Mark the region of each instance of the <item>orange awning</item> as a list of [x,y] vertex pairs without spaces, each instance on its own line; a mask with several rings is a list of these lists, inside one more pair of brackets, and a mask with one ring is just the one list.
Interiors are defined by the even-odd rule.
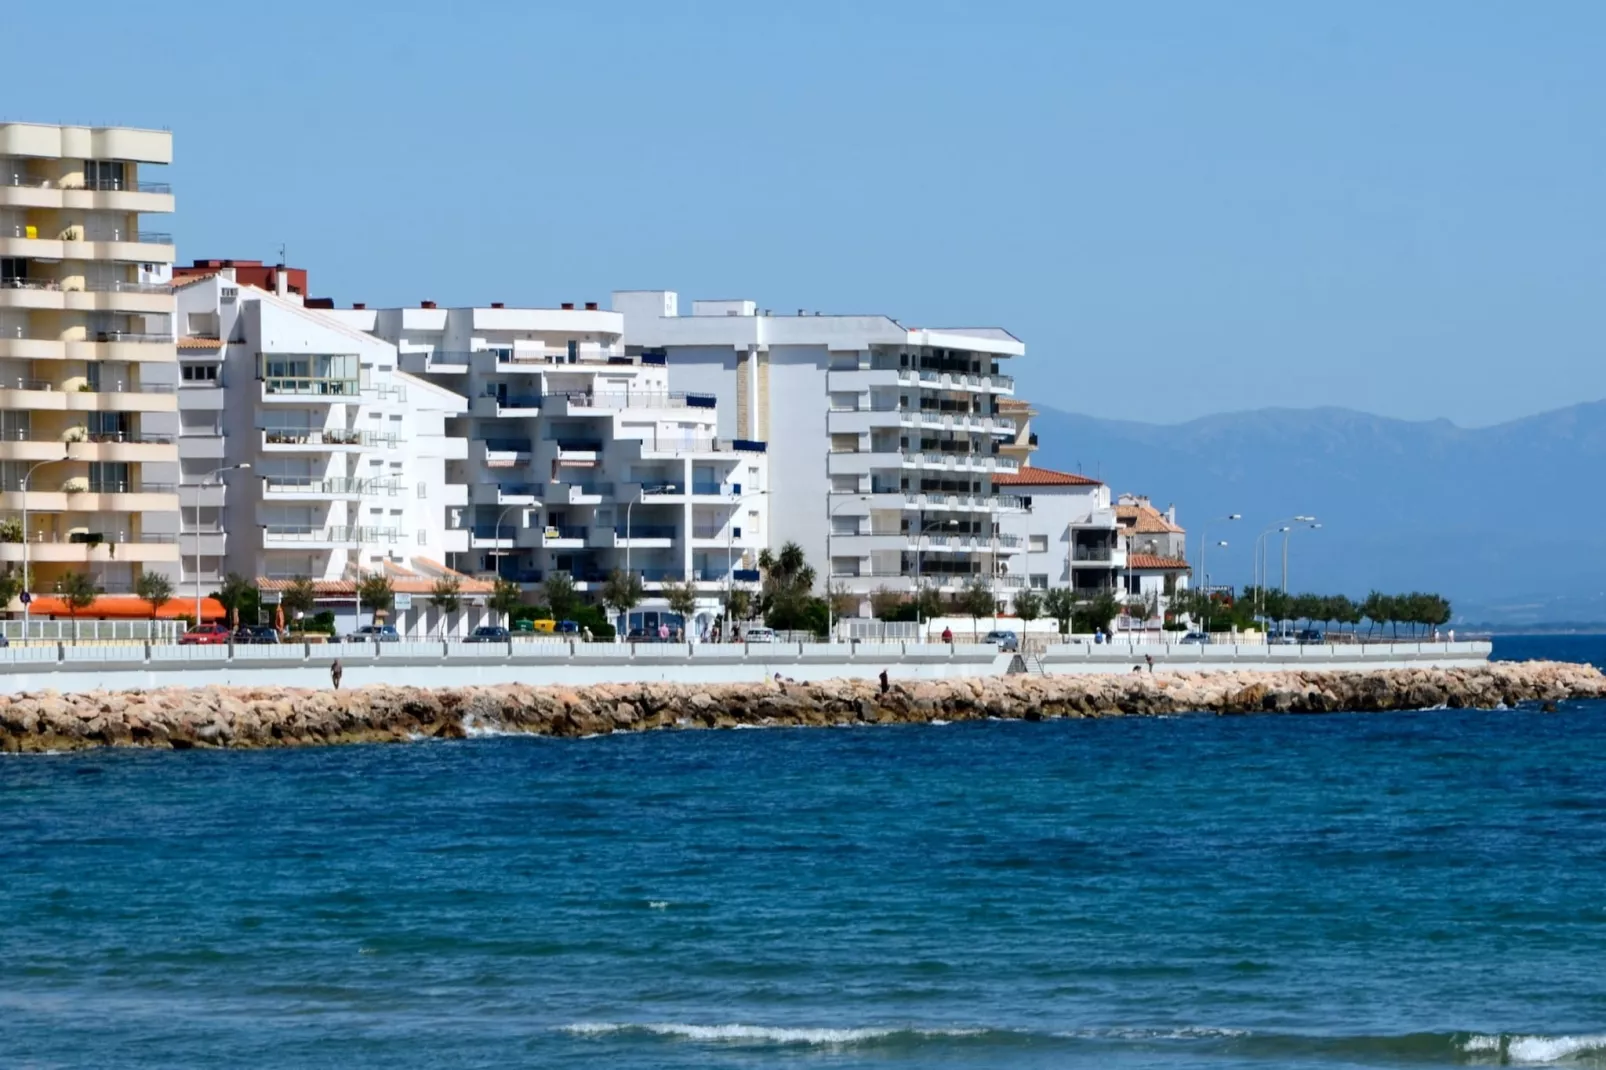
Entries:
[[[152,615],[150,604],[134,596],[99,596],[88,607],[76,613],[79,619],[150,619]],[[69,617],[73,615],[65,601],[58,597],[41,595],[34,598],[30,606],[30,614],[36,617],[58,616]],[[194,599],[173,598],[160,607],[155,615],[160,619],[174,619],[193,615],[195,611]],[[224,606],[214,598],[203,598],[201,604],[202,621],[222,621],[227,615]]]

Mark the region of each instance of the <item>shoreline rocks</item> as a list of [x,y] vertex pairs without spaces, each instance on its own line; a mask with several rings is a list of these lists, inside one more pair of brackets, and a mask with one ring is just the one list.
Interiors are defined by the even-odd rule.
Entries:
[[1591,666],[1566,662],[1492,663],[1474,668],[1402,670],[1029,675],[897,681],[884,696],[874,681],[844,680],[731,685],[627,684],[584,687],[515,684],[433,689],[379,685],[340,691],[262,686],[182,688],[62,694],[52,691],[0,696],[0,751],[29,753],[120,746],[184,749],[308,746],[446,738],[502,732],[573,738],[618,732],[670,729],[921,723],[962,720],[1164,715],[1191,712],[1215,714],[1373,712],[1434,708],[1479,708],[1606,698],[1606,676]]

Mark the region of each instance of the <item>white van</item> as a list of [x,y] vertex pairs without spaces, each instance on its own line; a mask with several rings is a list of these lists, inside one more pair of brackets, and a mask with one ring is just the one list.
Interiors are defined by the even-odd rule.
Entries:
[[768,627],[754,626],[744,630],[744,638],[747,643],[752,644],[762,643],[767,644],[772,644],[776,642],[775,632]]

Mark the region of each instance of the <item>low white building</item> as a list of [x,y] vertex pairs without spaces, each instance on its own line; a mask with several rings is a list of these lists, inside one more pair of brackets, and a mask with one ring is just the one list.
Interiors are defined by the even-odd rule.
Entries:
[[1119,623],[1123,629],[1158,630],[1175,593],[1188,587],[1190,567],[1186,559],[1186,532],[1178,523],[1174,505],[1162,512],[1153,506],[1148,497],[1123,493],[1118,499],[1115,510],[1126,555],[1126,566],[1122,583],[1128,606],[1145,605],[1146,613],[1129,612]]
[[[239,284],[227,267],[217,273],[180,280],[176,288],[180,336],[180,457],[183,487],[182,594],[213,590],[226,572],[281,584],[300,576],[313,580],[344,628],[368,622],[346,590],[363,574],[384,571],[439,577],[448,554],[467,550],[467,534],[454,526],[467,504],[467,487],[448,478],[447,466],[466,457],[466,441],[447,435],[446,420],[468,410],[465,398],[399,368],[395,346],[348,326],[325,311],[303,307],[299,297]],[[433,629],[425,605],[400,605],[391,621],[412,634]],[[483,602],[483,584],[464,591],[471,601]],[[461,627],[473,625],[474,614],[459,614]]]
[[691,315],[681,315],[677,295],[668,291],[622,291],[613,294],[613,308],[623,314],[626,352],[666,362],[677,388],[717,397],[719,434],[768,448],[772,486],[770,546],[797,542],[824,580],[859,597],[861,613],[869,610],[869,596],[880,588],[907,593],[919,584],[952,594],[973,581],[994,585],[1002,594],[1025,581],[1009,562],[1023,550],[1018,536],[1000,528],[1002,516],[1022,509],[1017,496],[995,490],[994,476],[1015,471],[1020,463],[999,450],[1017,435],[1018,422],[999,410],[999,401],[1013,394],[1013,380],[999,370],[1002,363],[1025,352],[1023,343],[999,328],[912,329],[882,315],[774,315],[746,300],[692,302]]
[[996,475],[995,484],[1021,497],[1025,511],[1008,514],[1001,521],[1003,530],[1019,537],[1026,549],[1020,571],[1030,588],[1039,592],[1054,588],[1069,588],[1081,598],[1119,590],[1128,559],[1107,485],[1084,475],[1028,466],[1014,473]]
[[732,585],[755,586],[758,553],[767,545],[768,459],[761,444],[720,438],[715,395],[680,390],[661,356],[625,354],[621,313],[568,305],[557,309],[490,307],[441,309],[426,301],[418,308],[338,310],[341,322],[396,344],[404,367],[469,399],[469,411],[448,421],[448,433],[468,443],[466,455],[450,467],[449,478],[467,484],[469,505],[459,520],[467,551],[452,561],[467,572],[511,578],[532,587],[554,572],[569,573],[580,589],[596,597],[613,570],[634,571],[643,581],[645,596],[629,623],[653,627],[667,608],[665,585],[691,583],[697,589],[697,611],[687,626],[694,634],[713,621]]

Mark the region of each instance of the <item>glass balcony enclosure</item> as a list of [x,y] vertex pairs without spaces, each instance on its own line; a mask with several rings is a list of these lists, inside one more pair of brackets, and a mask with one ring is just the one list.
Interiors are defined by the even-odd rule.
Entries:
[[259,359],[258,378],[264,382],[265,392],[271,394],[308,394],[358,397],[361,387],[358,355],[352,354],[326,355],[285,355],[263,353]]

